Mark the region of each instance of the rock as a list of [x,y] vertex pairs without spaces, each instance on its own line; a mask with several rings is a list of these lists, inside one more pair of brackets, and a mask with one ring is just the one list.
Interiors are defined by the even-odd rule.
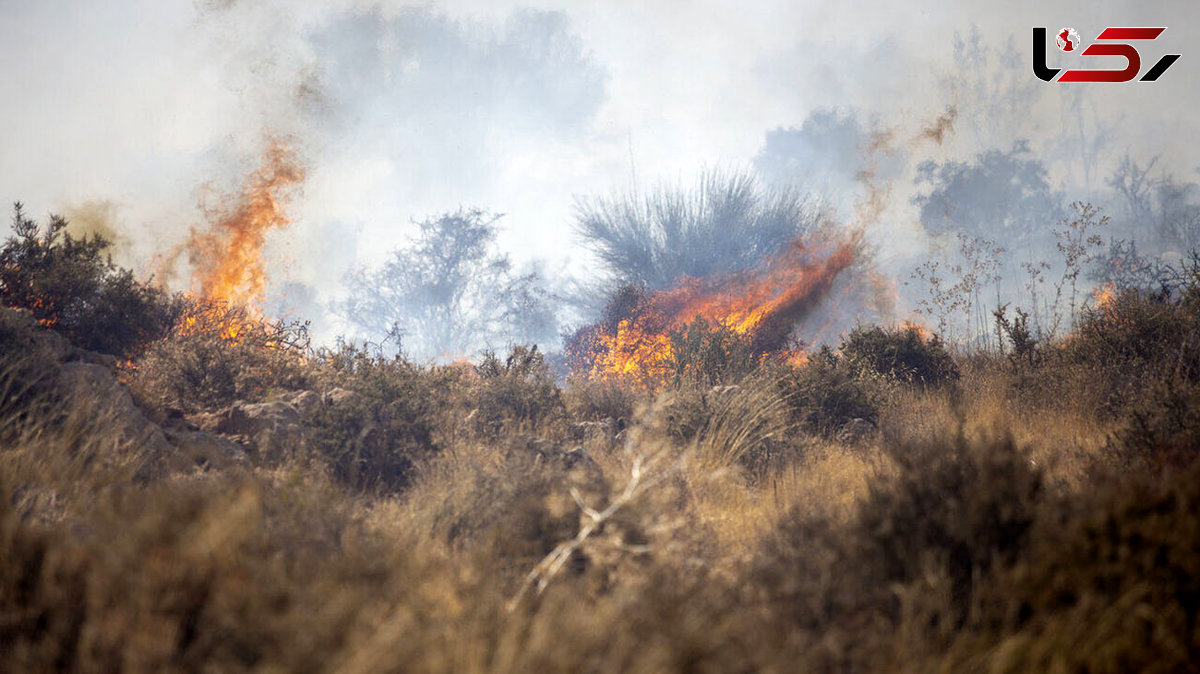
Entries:
[[161,458],[174,452],[160,427],[148,419],[134,403],[126,387],[115,379],[111,371],[103,365],[77,361],[62,364],[62,381],[67,390],[73,390],[76,395],[90,396],[94,402],[94,416],[111,416],[116,422],[122,441],[138,446]]
[[281,396],[281,400],[296,407],[303,418],[311,418],[318,411],[322,404],[322,399],[320,395],[313,391],[309,390],[299,390],[290,392]]
[[335,406],[346,404],[352,402],[358,398],[359,394],[353,391],[339,387],[330,390],[325,397],[328,404]]
[[874,424],[866,419],[858,418],[854,418],[842,426],[837,433],[837,439],[839,443],[850,445],[856,445],[873,436],[876,432],[876,428]]
[[245,452],[238,444],[223,436],[203,431],[180,431],[171,433],[167,436],[177,449],[178,459],[173,467],[184,469],[196,467],[206,470],[220,470],[246,463],[247,459]]
[[301,440],[301,415],[295,405],[281,401],[260,403],[236,403],[221,412],[215,428],[216,432],[226,435],[245,437],[256,451],[261,459],[272,461],[280,459],[298,446]]

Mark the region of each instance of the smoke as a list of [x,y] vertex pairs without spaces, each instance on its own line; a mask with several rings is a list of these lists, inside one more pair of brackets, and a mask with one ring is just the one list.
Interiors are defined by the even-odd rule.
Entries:
[[[775,2],[736,8],[713,2],[679,4],[535,2],[536,7],[454,0],[419,6],[364,0],[305,2],[206,0],[192,5],[130,0],[99,5],[53,1],[0,5],[0,57],[9,96],[0,113],[7,149],[0,157],[0,198],[74,216],[80,228],[117,238],[117,259],[149,275],[157,258],[209,223],[199,205],[206,191],[237,195],[273,135],[293,136],[308,169],[303,191],[290,205],[291,226],[264,235],[266,311],[307,313],[323,342],[348,329],[328,309],[341,300],[347,270],[380,264],[428,218],[472,206],[506,214],[496,243],[519,265],[543,258],[547,275],[588,277],[594,263],[574,238],[570,225],[575,198],[686,180],[702,166],[754,167],[764,178],[819,195],[848,224],[863,225],[880,274],[901,282],[919,263],[952,247],[952,232],[981,224],[1006,176],[998,161],[1031,162],[1018,177],[1040,171],[1049,200],[1091,199],[1115,214],[1129,209],[1126,196],[1109,185],[1127,156],[1141,168],[1154,163],[1142,198],[1153,218],[1172,222],[1144,232],[1130,215],[1113,229],[1139,236],[1139,249],[1153,255],[1179,250],[1192,235],[1184,222],[1197,206],[1195,160],[1189,150],[1200,120],[1188,113],[1200,97],[1200,81],[1191,69],[1200,6],[1178,3],[1149,7],[1129,1],[1046,3],[807,3]],[[1093,87],[1046,85],[1029,74],[1028,32],[1033,25],[1074,26],[1086,40],[1107,25],[1164,25],[1170,28],[1144,52],[1184,54],[1159,83]],[[1025,217],[1023,229],[1047,228],[1048,211]],[[1001,226],[994,233],[1010,251],[1020,244]],[[929,205],[945,197],[955,200],[948,216]],[[1049,247],[1049,239],[1032,237],[1023,248]],[[911,308],[914,297],[900,297],[899,315]]]

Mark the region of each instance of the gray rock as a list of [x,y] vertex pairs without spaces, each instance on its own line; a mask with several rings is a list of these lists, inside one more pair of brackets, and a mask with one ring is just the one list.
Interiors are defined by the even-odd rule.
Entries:
[[303,418],[310,418],[318,411],[322,404],[322,399],[320,395],[313,391],[309,390],[299,390],[290,392],[281,396],[281,400],[296,407]]
[[179,431],[168,434],[169,440],[175,445],[178,455],[177,468],[186,469],[198,467],[205,470],[220,470],[245,464],[247,460],[245,452],[238,444],[223,436],[203,431]]
[[574,441],[583,441],[594,438],[602,438],[611,440],[617,431],[617,424],[615,420],[610,417],[600,421],[590,421],[574,423],[568,429],[568,438]]
[[353,391],[339,387],[330,390],[325,397],[328,404],[335,406],[350,403],[358,398],[359,394]]
[[107,367],[93,363],[75,361],[62,364],[62,383],[76,395],[86,396],[93,402],[95,417],[111,417],[119,430],[121,441],[140,447],[159,457],[170,455],[173,449],[159,426],[148,419],[136,405],[126,387],[118,381]]
[[279,460],[299,446],[302,437],[300,412],[293,404],[279,401],[260,403],[236,403],[220,413],[214,430],[224,435],[245,437],[263,460],[272,461]]

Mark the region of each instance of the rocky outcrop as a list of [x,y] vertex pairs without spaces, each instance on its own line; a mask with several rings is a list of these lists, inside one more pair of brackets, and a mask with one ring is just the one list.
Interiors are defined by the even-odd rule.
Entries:
[[202,430],[209,430],[241,440],[253,450],[259,460],[269,463],[277,462],[298,449],[302,441],[302,415],[296,405],[281,400],[261,403],[236,403],[214,415],[209,415]]
[[97,418],[110,417],[119,432],[119,442],[123,445],[139,446],[157,456],[169,456],[173,449],[159,426],[151,421],[134,402],[127,388],[116,380],[111,370],[103,365],[81,361],[62,363],[60,381],[66,391],[70,391],[71,395],[84,396],[89,403],[94,405],[94,413]]

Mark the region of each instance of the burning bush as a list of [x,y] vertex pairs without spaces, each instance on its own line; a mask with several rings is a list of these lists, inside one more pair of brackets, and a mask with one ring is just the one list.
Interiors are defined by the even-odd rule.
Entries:
[[189,298],[174,331],[168,337],[153,344],[138,361],[132,385],[142,399],[158,407],[189,413],[212,410],[238,401],[262,401],[273,391],[306,387],[312,379],[306,361],[309,345],[306,324],[273,322],[253,316],[248,309],[221,301]]
[[577,373],[587,372],[595,376],[626,378],[653,388],[683,378],[718,380],[749,370],[750,361],[790,350],[795,327],[815,310],[831,290],[837,277],[854,262],[861,243],[861,235],[828,232],[808,240],[797,240],[759,267],[725,275],[685,279],[674,289],[648,292],[632,287],[623,288],[610,302],[602,321],[577,331],[567,342],[568,357]]
[[689,383],[710,386],[721,384],[731,384],[739,381],[760,365],[761,359],[754,349],[751,337],[723,324],[710,324],[704,317],[698,316],[686,326],[670,333],[672,374],[675,383]]
[[850,365],[866,372],[882,375],[906,383],[922,386],[936,387],[955,381],[959,378],[958,368],[937,335],[930,334],[921,326],[909,324],[899,327],[861,326],[852,331],[840,345],[840,350]]
[[1182,387],[1200,386],[1200,304],[1190,299],[1200,286],[1199,276],[1175,293],[1148,292],[1131,289],[1117,291],[1093,308],[1086,311],[1077,331],[1066,340],[1056,355],[1064,367],[1083,367],[1094,373],[1095,383],[1108,399],[1105,412],[1125,410],[1155,381],[1169,380]]
[[822,213],[795,191],[764,189],[751,174],[712,172],[702,175],[695,190],[661,188],[642,198],[637,193],[579,201],[576,227],[616,280],[656,290],[671,288],[684,279],[724,275],[751,268],[786,248],[794,240],[818,229]]
[[150,342],[164,335],[173,324],[179,310],[179,303],[160,289],[136,280],[130,271],[116,267],[105,254],[108,242],[97,236],[78,239],[65,230],[69,224],[62,218],[54,215],[44,230],[25,216],[20,203],[14,206],[13,233],[0,249],[0,297],[5,305],[28,310],[41,325],[60,333],[81,348],[127,358],[137,354]]

